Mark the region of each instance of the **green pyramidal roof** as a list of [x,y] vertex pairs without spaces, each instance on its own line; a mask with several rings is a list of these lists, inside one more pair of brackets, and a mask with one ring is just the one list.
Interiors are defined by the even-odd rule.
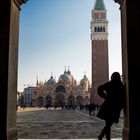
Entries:
[[96,0],[95,6],[94,9],[97,10],[105,10],[105,5],[103,0]]

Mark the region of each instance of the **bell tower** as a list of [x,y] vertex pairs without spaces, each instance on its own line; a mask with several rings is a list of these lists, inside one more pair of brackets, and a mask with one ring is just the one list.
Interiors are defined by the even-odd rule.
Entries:
[[91,38],[92,56],[92,89],[91,98],[91,102],[93,102],[96,104],[101,104],[103,101],[103,99],[98,96],[97,93],[97,89],[99,85],[109,80],[109,74],[108,50],[108,28],[107,11],[103,0],[96,0],[95,3],[94,7],[92,11],[92,17],[90,29],[91,29]]

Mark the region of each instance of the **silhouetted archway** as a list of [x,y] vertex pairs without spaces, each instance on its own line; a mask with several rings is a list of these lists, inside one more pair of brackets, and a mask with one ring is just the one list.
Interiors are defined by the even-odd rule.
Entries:
[[[16,125],[16,97],[17,77],[18,43],[18,37],[19,29],[18,31],[19,19],[19,15],[20,5],[27,0],[4,0],[1,2],[0,15],[1,19],[2,19],[0,28],[1,32],[0,39],[0,58],[1,70],[0,68],[1,80],[0,97],[1,101],[0,112],[2,112],[0,122],[0,139],[5,140],[12,140],[10,139],[17,140]],[[138,28],[140,24],[139,15],[140,11],[139,6],[139,1],[132,2],[132,0],[114,0],[121,5],[120,9],[121,11],[122,37],[123,69],[123,79],[126,86],[126,103],[127,101],[125,112],[124,129],[123,136],[123,140],[135,140],[139,137],[140,127],[140,115],[137,109],[140,105],[139,98],[140,100],[139,87],[139,83],[138,79],[140,79],[139,73],[140,69],[139,64],[139,49],[138,45],[133,44],[139,44],[139,37],[140,29]],[[132,67],[135,72],[131,70]]]

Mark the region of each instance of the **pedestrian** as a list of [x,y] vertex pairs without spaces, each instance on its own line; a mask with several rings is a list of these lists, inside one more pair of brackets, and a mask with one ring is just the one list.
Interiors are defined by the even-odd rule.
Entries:
[[88,106],[89,114],[91,116],[92,109],[91,102]]
[[120,76],[119,72],[113,72],[111,76],[111,80],[99,86],[97,91],[100,97],[102,97],[104,100],[103,104],[102,104],[100,109],[99,110],[97,114],[97,118],[98,117],[101,119],[105,120],[105,125],[100,134],[98,137],[98,140],[102,140],[103,137],[106,136],[106,139],[109,140],[110,140],[111,131],[111,127],[113,124],[114,123],[118,123],[119,121],[121,111],[124,107],[125,103],[125,87],[121,80],[121,76]]
[[93,111],[93,115],[96,115],[94,114],[95,108],[95,104],[94,103],[90,103],[88,107],[89,111],[89,115],[91,116]]

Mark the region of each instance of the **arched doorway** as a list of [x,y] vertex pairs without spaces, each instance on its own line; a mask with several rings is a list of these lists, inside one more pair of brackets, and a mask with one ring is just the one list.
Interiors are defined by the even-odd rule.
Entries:
[[52,106],[52,97],[51,96],[47,96],[46,99],[45,107],[47,107],[47,108],[51,106]]
[[39,96],[38,99],[38,106],[43,107],[44,105],[44,98],[41,96]]
[[66,91],[65,87],[63,86],[65,85],[58,85],[56,88],[55,92],[58,93],[65,93]]
[[55,105],[56,107],[60,107],[64,108],[65,102],[65,98],[63,94],[60,93],[56,95],[55,101]]
[[72,108],[75,109],[75,104],[76,106],[75,101],[75,97],[72,95],[71,94],[68,98],[68,108]]
[[77,105],[83,105],[84,101],[84,100],[82,96],[78,96],[77,95],[76,100]]

